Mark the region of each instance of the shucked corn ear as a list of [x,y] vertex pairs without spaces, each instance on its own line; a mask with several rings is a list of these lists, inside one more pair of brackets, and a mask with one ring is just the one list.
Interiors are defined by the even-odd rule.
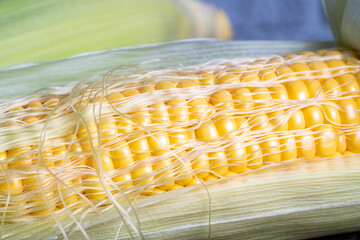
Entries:
[[109,207],[117,210],[128,229],[132,228],[141,237],[141,231],[129,217],[127,207],[135,201],[195,186],[203,188],[210,182],[247,174],[287,162],[335,158],[340,167],[345,160],[339,157],[360,154],[360,103],[359,90],[360,72],[359,61],[354,53],[342,50],[323,50],[316,52],[303,52],[298,55],[276,56],[253,59],[217,60],[203,65],[176,70],[138,71],[125,75],[112,71],[102,79],[92,84],[80,84],[72,89],[62,88],[40,97],[35,96],[1,104],[0,153],[0,211],[5,227],[18,222],[46,219],[55,219],[64,237],[72,230],[71,224],[62,226],[61,219],[65,216],[72,216],[73,225],[82,229],[80,219],[90,212]]
[[6,0],[0,2],[0,30],[2,37],[0,41],[0,69],[19,64],[38,62],[64,58],[90,51],[98,51],[128,46],[161,42],[181,39],[198,37],[202,38],[207,37],[225,39],[231,39],[231,27],[229,19],[223,11],[203,2],[195,0],[106,0],[102,1],[90,0],[75,0],[71,1],[61,0],[40,0],[35,2],[27,0],[20,0],[14,1]]

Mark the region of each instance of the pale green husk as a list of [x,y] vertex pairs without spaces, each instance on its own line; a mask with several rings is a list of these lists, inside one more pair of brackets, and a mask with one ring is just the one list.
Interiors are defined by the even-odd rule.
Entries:
[[223,41],[212,39],[196,39],[194,40],[183,40],[157,44],[153,44],[135,47],[122,48],[98,52],[91,52],[65,59],[48,62],[15,66],[4,70],[0,70],[0,99],[7,99],[24,96],[44,88],[59,86],[64,86],[69,83],[94,79],[106,73],[111,69],[120,67],[127,71],[132,71],[137,68],[152,69],[157,69],[167,67],[173,67],[186,66],[203,63],[216,58],[229,59],[243,57],[255,57],[271,55],[284,55],[290,53],[315,50],[334,47],[336,45],[332,42],[290,41]]
[[[211,225],[209,229],[209,196],[202,186],[189,191],[192,187],[141,199],[133,203],[140,222],[142,234],[147,239],[206,239],[210,235],[211,239],[301,239],[350,231],[355,231],[360,229],[360,166],[360,156],[355,156],[349,157],[285,163],[255,172],[246,174],[207,186],[210,194],[211,208]],[[129,234],[119,218],[113,210],[92,214],[86,217],[82,223],[89,239],[130,239]],[[57,226],[53,226],[52,231],[40,231],[48,226],[51,221],[34,220],[31,224],[23,223],[4,226],[8,234],[3,236],[7,239],[39,239],[50,238],[58,231]],[[76,231],[68,234],[69,239],[86,239],[82,232]],[[69,218],[60,216],[62,223],[72,222]],[[130,215],[134,218],[134,214],[130,211]]]
[[[350,158],[321,160],[321,162],[308,162],[290,163],[234,178],[220,184],[215,184],[209,187],[211,203],[211,224],[210,235],[211,239],[296,239],[313,237],[360,229],[360,183],[360,158],[356,156]],[[141,203],[134,205],[139,207],[137,213],[140,220],[143,233],[146,239],[206,239],[209,234],[209,224],[208,197],[206,191],[200,189],[179,195],[169,192],[173,197],[164,201],[140,208]],[[87,232],[92,239],[115,239],[120,222],[116,219],[90,228]],[[117,239],[128,239],[128,234],[123,227]],[[79,232],[70,237],[76,238],[83,238]],[[329,166],[339,164],[338,168],[330,168]],[[345,160],[344,164],[338,163]]]

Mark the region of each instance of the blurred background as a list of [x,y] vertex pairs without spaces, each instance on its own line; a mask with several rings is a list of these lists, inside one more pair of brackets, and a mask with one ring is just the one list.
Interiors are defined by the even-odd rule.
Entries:
[[321,0],[277,0],[273,1],[265,0],[202,0],[224,10],[228,16],[232,24],[234,32],[233,39],[240,40],[305,40],[328,41],[333,41],[334,39],[327,20]]
[[209,38],[243,40],[300,40],[333,41],[333,37],[327,20],[321,0],[200,0],[79,0],[0,0],[0,69],[15,65],[60,59],[87,52],[103,50],[183,39],[198,38]]

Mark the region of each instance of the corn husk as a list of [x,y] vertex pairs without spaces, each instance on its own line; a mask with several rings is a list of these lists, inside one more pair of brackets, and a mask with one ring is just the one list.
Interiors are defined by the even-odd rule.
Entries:
[[[209,236],[214,239],[302,239],[353,231],[358,231],[360,227],[360,217],[358,213],[360,209],[360,188],[359,183],[360,163],[358,155],[344,158],[343,164],[339,164],[339,159],[315,160],[289,163],[220,181],[207,185],[208,192],[202,187],[191,187],[187,189],[177,190],[139,200],[132,204],[136,212],[130,212],[130,216],[134,219],[138,218],[144,239],[207,239]],[[69,232],[67,238],[72,239],[129,239],[130,235],[113,210],[104,210],[99,213],[92,213],[82,220],[82,224],[87,235],[80,231]],[[40,239],[51,238],[59,232],[58,226],[54,226],[47,220],[34,220],[31,225],[24,223],[7,226],[6,233],[2,236],[7,239]],[[68,218],[61,218],[62,223],[73,222]],[[133,237],[140,238],[133,231]]]
[[[156,196],[143,202],[135,203],[136,214],[140,220],[142,233],[146,239],[205,239],[209,237],[215,239],[302,239],[353,231],[358,231],[360,227],[360,217],[358,213],[360,209],[360,194],[359,177],[360,165],[359,156],[345,158],[344,165],[338,163],[340,159],[315,160],[306,162],[296,162],[273,167],[256,172],[216,182],[208,186],[209,193],[200,187],[186,193],[174,192],[169,192],[167,196]],[[110,221],[93,226],[87,231],[91,239],[108,239],[118,237],[118,239],[128,239],[128,233],[121,227],[118,218]],[[83,235],[77,231],[72,237],[82,239]],[[154,204],[148,203],[154,200]],[[209,211],[209,202],[211,206]]]
[[64,86],[72,82],[85,81],[93,81],[105,74],[111,69],[120,67],[125,73],[133,70],[137,68],[146,69],[150,69],[173,68],[181,66],[186,66],[203,63],[216,58],[230,59],[235,58],[257,57],[271,55],[282,55],[299,52],[306,50],[313,51],[324,48],[336,47],[333,42],[295,41],[223,41],[212,39],[193,39],[191,40],[183,40],[164,43],[152,44],[144,46],[122,48],[96,52],[91,52],[73,56],[67,59],[60,60],[43,63],[33,63],[25,65],[14,66],[8,69],[0,70],[0,99],[10,99],[16,97],[22,97],[33,93],[45,88]]

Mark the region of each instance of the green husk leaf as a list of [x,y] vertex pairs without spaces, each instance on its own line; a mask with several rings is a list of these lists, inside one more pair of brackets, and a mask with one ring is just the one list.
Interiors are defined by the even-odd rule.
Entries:
[[[337,158],[317,161],[297,162],[272,167],[224,181],[220,184],[215,184],[208,187],[211,197],[211,224],[210,235],[211,239],[301,239],[358,230],[360,229],[360,186],[359,181],[360,165],[359,156],[347,158]],[[137,214],[141,221],[142,230],[146,239],[206,239],[209,235],[209,223],[208,198],[206,193],[203,189],[200,189],[173,197],[167,200],[137,209]],[[117,219],[89,228],[88,234],[94,239],[106,239],[115,238],[120,221]],[[118,239],[127,239],[127,234],[124,230],[118,235]],[[79,240],[82,235],[78,232],[71,236]],[[344,161],[343,166],[340,161]]]
[[[320,159],[308,161],[301,160],[270,167],[224,180],[219,181],[207,186],[210,194],[211,206],[211,225],[209,229],[209,196],[202,186],[185,188],[158,195],[137,200],[133,203],[140,221],[142,233],[146,239],[206,239],[210,235],[211,239],[301,239],[358,230],[360,229],[360,217],[358,213],[360,209],[360,166],[359,155],[337,158]],[[92,213],[81,223],[87,227],[86,232],[90,239],[129,239],[129,234],[123,226],[119,229],[122,223],[113,210],[107,210],[103,209],[102,213]],[[48,226],[51,221],[35,220],[31,224],[21,223],[3,226],[10,235],[3,236],[9,239],[42,239],[51,237],[58,231],[55,226],[49,231],[40,231]],[[83,233],[75,229],[68,237],[72,239],[85,239]],[[64,224],[72,221],[65,215],[60,217]],[[129,213],[133,217],[134,212]]]
[[124,67],[124,72],[134,70],[134,68],[139,67],[146,69],[157,69],[167,67],[173,67],[186,66],[203,63],[215,58],[229,59],[239,57],[256,57],[268,55],[281,55],[309,50],[308,51],[334,47],[334,43],[330,42],[288,41],[223,41],[211,39],[199,39],[195,40],[184,40],[157,44],[153,44],[135,47],[122,48],[98,52],[92,52],[61,60],[17,66],[0,71],[0,99],[7,99],[25,96],[44,88],[59,86],[64,86],[72,82],[89,80],[91,78],[96,79],[96,75],[100,76],[107,73],[110,69]]

